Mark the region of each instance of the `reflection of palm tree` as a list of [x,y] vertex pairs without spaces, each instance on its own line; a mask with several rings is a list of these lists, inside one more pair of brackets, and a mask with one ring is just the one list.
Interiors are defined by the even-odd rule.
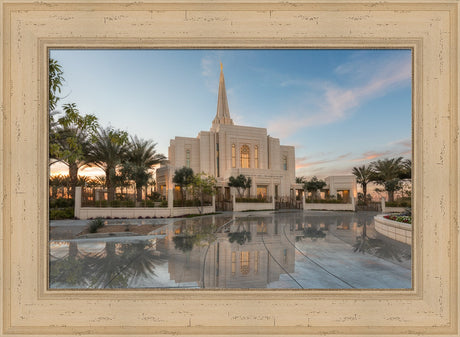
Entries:
[[126,244],[123,248],[123,258],[125,258],[128,263],[127,268],[129,273],[131,277],[141,277],[143,276],[148,277],[155,276],[155,269],[157,265],[164,263],[167,260],[155,250],[152,243],[136,242],[137,243]]
[[60,259],[50,261],[50,279],[51,283],[57,284],[62,283],[67,286],[80,287],[86,285],[86,279],[82,276],[85,271],[85,265],[82,260],[73,256],[69,255]]
[[117,252],[115,242],[107,242],[105,252],[96,256],[93,260],[90,268],[93,274],[91,281],[92,287],[99,288],[126,288],[130,280],[135,277],[145,276],[147,277],[154,276],[155,266],[166,261],[166,260],[153,249],[153,243],[142,242],[124,243]]
[[85,258],[88,268],[91,272],[90,283],[90,288],[122,288],[127,287],[127,280],[125,261],[122,255],[116,253],[116,243],[109,241],[106,243],[105,250],[97,254],[91,255],[87,255]]
[[374,255],[380,258],[387,259],[395,260],[401,262],[401,258],[402,252],[394,246],[383,240],[374,238],[370,238],[367,234],[367,226],[370,225],[371,221],[370,219],[366,217],[361,224],[357,224],[362,226],[362,234],[356,237],[356,242],[353,246],[354,252],[368,253],[369,254]]

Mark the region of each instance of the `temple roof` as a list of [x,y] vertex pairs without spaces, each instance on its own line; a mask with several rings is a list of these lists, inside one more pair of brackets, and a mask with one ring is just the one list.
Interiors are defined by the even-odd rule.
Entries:
[[215,130],[217,127],[217,125],[225,124],[230,125],[234,125],[234,124],[230,116],[227,97],[222,63],[221,64],[221,69],[219,83],[218,99],[217,110],[216,115],[213,121],[211,130]]

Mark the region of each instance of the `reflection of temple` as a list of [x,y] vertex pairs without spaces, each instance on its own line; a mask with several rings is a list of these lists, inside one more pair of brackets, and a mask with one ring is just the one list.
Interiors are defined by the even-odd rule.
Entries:
[[[196,243],[190,251],[177,249],[173,241],[173,236],[189,235],[194,232],[192,228],[185,226],[181,222],[167,226],[164,249],[168,250],[168,269],[170,273],[170,279],[180,282],[198,282],[202,287],[209,288],[266,288],[269,283],[279,280],[280,275],[294,272],[295,258],[295,250],[294,246],[295,240],[294,232],[289,228],[284,228],[274,220],[274,216],[264,217],[239,219],[224,227],[217,225],[213,226],[215,233],[211,232],[197,234],[205,240]],[[245,236],[244,243],[240,244],[236,241],[231,244],[229,233]]]
[[266,217],[248,220],[237,220],[237,224],[230,225],[230,232],[239,232],[244,230],[250,233],[251,239],[241,245],[235,242],[230,244],[228,233],[219,233],[217,243],[211,246],[208,252],[203,281],[205,288],[264,288],[273,281],[278,281],[281,274],[294,273],[295,257],[295,248],[288,240],[295,243],[293,233],[287,228],[285,236],[281,226],[274,222],[274,217]]

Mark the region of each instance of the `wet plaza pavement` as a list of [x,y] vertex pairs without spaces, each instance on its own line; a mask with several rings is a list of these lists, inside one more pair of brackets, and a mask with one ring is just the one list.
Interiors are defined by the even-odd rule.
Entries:
[[109,220],[109,224],[153,224],[162,226],[143,236],[109,235],[102,237],[77,238],[88,221],[52,221],[50,225],[50,288],[232,288],[341,289],[411,289],[411,247],[387,238],[375,232],[373,222],[374,212],[326,212],[280,211],[274,212],[226,213],[218,215],[180,219]]

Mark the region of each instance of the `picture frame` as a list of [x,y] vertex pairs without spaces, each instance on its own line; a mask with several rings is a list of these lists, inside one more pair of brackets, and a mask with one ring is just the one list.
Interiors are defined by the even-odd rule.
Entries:
[[[115,335],[203,335],[336,335],[459,336],[458,262],[459,164],[458,76],[459,2],[454,0],[356,1],[224,1],[209,3],[202,1],[156,1],[136,2],[114,1],[49,1],[1,0],[1,52],[2,58],[0,150],[1,210],[0,218],[1,266],[1,336]],[[56,290],[48,288],[48,184],[48,164],[47,58],[49,48],[331,48],[410,48],[413,52],[413,211],[414,215],[413,264],[413,289],[405,290],[181,290],[163,289],[141,290]]]

